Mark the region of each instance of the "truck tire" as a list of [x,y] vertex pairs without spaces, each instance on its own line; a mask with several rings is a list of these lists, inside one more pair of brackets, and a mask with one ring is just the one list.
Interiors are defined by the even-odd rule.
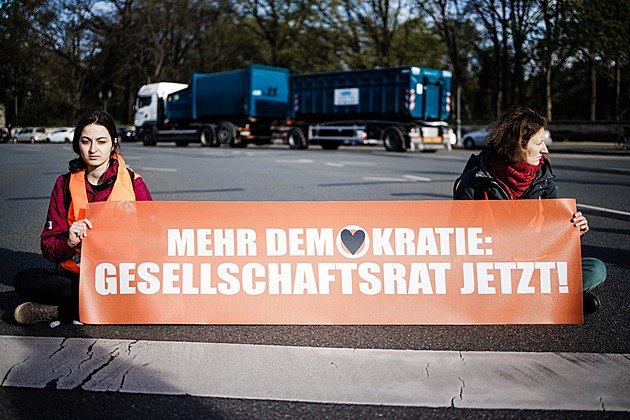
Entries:
[[154,146],[158,143],[157,142],[153,133],[151,129],[147,129],[142,132],[142,137],[143,145],[146,146]]
[[302,130],[298,128],[290,128],[287,133],[287,143],[291,149],[304,149],[308,148],[308,144],[305,136]]
[[233,123],[229,122],[221,122],[218,127],[217,134],[218,141],[222,144],[227,144],[233,146],[236,135],[236,128]]
[[200,131],[199,140],[203,148],[204,147],[219,147],[220,144],[211,127],[203,127]]
[[387,127],[383,132],[382,136],[382,140],[384,144],[385,149],[389,151],[403,152],[406,150],[405,147],[404,135],[400,129],[392,126],[393,127]]

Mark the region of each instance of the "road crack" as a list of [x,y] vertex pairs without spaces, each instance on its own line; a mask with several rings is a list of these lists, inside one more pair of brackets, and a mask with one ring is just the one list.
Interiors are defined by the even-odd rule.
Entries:
[[0,386],[4,386],[5,383],[8,378],[13,370],[15,368],[23,364],[27,361],[28,361],[30,357],[27,357],[27,358],[20,362],[12,366],[11,367],[7,372],[4,377]]
[[98,341],[98,339],[95,340],[95,341],[88,346],[86,353],[88,357],[80,362],[78,366],[79,370],[83,364],[91,360],[93,355],[93,350],[94,346]]
[[48,358],[50,359],[58,353],[62,351],[66,346],[66,342],[68,339],[69,338],[64,338],[59,345],[59,348],[52,353]]
[[109,357],[107,361],[97,368],[90,372],[82,382],[73,389],[76,390],[83,389],[84,385],[91,381],[93,377],[101,371],[109,366],[116,358],[120,353],[119,348],[115,348],[109,353]]
[[463,393],[465,386],[466,388],[465,381],[462,380],[461,377],[458,377],[458,379],[461,383],[462,384],[460,388],[459,395],[452,398],[451,401],[451,408],[456,408],[455,403],[455,401],[458,397],[459,401],[463,401]]

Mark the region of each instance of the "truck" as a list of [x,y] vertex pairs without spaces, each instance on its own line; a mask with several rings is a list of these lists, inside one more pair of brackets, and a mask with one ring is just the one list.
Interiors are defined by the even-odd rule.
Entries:
[[179,147],[194,142],[214,148],[224,144],[234,147],[244,147],[251,143],[259,145],[281,138],[293,149],[304,149],[311,145],[320,145],[326,149],[336,149],[343,144],[369,144],[382,143],[387,150],[400,152],[408,150],[432,151],[450,147],[452,131],[446,122],[451,110],[451,75],[449,71],[410,66],[291,75],[289,69],[252,64],[244,69],[210,74],[194,73],[190,85],[164,82],[143,85],[137,93],[135,125],[138,137],[147,147],[162,141],[175,142]]
[[452,130],[446,122],[451,110],[451,75],[449,71],[411,66],[292,75],[290,80],[293,106],[289,123],[284,135],[289,146],[294,149],[305,149],[310,144],[318,144],[327,149],[336,149],[342,144],[369,144],[381,141],[387,150],[401,152],[407,150],[431,151],[450,147]]
[[273,135],[272,128],[275,121],[286,119],[289,96],[289,70],[282,68],[258,65],[250,65],[243,69],[210,74],[193,73],[190,84],[167,82],[152,83],[142,86],[137,93],[135,107],[136,111],[134,125],[139,138],[145,146],[153,146],[160,142],[174,142],[178,146],[186,146],[190,143],[200,143],[204,146],[215,147],[226,144],[232,147],[246,147],[249,143],[260,144],[270,143]]

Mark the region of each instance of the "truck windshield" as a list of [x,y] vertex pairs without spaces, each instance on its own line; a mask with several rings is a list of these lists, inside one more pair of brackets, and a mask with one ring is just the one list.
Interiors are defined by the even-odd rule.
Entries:
[[137,99],[137,106],[138,108],[142,108],[147,106],[151,104],[151,96],[139,96]]

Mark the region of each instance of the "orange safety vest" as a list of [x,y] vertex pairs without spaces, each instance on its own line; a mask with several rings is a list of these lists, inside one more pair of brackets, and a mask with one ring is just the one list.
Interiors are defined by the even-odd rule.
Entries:
[[[67,216],[68,228],[76,221],[85,218],[85,213],[88,202],[85,183],[85,169],[71,174],[70,173],[69,188],[71,200],[68,210]],[[126,167],[124,159],[115,153],[112,157],[118,161],[117,177],[107,201],[135,201],[136,197],[133,187],[133,180],[129,172]],[[77,246],[75,256],[61,263],[62,267],[67,270],[78,274],[80,270],[79,266],[75,260],[80,254],[80,250]]]

